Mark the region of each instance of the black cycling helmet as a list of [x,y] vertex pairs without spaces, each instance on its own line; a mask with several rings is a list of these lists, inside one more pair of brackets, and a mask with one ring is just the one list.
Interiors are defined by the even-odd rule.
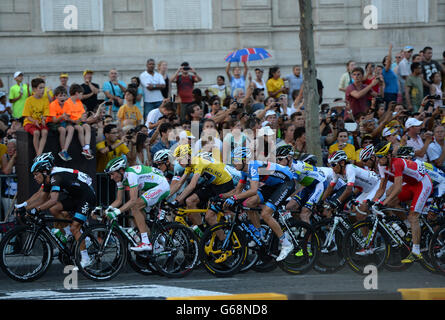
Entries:
[[397,151],[397,156],[401,158],[411,158],[415,156],[414,148],[409,146],[400,146],[398,150]]
[[316,156],[311,154],[304,153],[302,154],[301,154],[298,160],[302,161],[309,164],[313,166],[316,166],[317,164],[317,158]]
[[393,150],[392,144],[389,142],[384,141],[379,143],[375,146],[375,152],[376,156],[387,156],[388,154],[391,155]]
[[276,157],[279,158],[283,158],[288,156],[292,156],[294,153],[293,147],[290,145],[285,145],[278,147],[276,150]]

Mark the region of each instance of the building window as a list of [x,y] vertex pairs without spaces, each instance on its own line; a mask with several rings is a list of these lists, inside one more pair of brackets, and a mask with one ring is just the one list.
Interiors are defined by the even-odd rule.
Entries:
[[42,32],[61,31],[103,31],[103,0],[40,0],[41,18]]
[[429,16],[428,12],[429,8],[429,0],[372,0],[371,2],[378,10],[378,24],[393,24],[416,23],[427,23]]
[[182,30],[205,29],[212,29],[212,11],[211,0],[153,0],[153,12],[154,30]]

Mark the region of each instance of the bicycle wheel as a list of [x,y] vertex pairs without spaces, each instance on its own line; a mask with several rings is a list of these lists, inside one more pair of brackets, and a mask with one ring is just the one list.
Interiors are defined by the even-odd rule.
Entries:
[[278,247],[279,243],[278,239],[275,235],[270,227],[266,224],[263,224],[260,226],[266,230],[265,236],[265,244],[259,249],[258,256],[258,260],[255,265],[252,266],[251,269],[257,272],[263,273],[272,271],[276,269],[278,265],[275,259],[271,254],[273,252],[278,252]]
[[432,265],[436,268],[437,272],[445,276],[445,226],[443,225],[432,235],[429,247],[429,255]]
[[325,274],[334,273],[342,269],[345,265],[346,260],[345,260],[342,249],[342,243],[345,231],[337,225],[336,230],[331,232],[334,221],[333,217],[332,218],[324,219],[314,226],[314,232],[318,235],[320,242],[320,253],[314,265],[314,271]]
[[150,260],[148,254],[147,254],[143,252],[139,252],[131,251],[129,247],[132,245],[128,242],[128,253],[127,260],[130,266],[134,271],[143,275],[156,275],[160,274],[157,270],[155,266]]
[[291,274],[303,274],[311,270],[318,256],[320,243],[318,236],[313,230],[312,226],[302,221],[298,221],[294,219],[289,219],[288,221],[290,230],[282,230],[290,233],[290,238],[294,246],[293,251],[282,261],[278,262],[278,266],[284,271]]
[[371,236],[371,234],[373,223],[370,221],[363,221],[355,224],[346,232],[342,246],[346,262],[353,271],[363,275],[365,267],[369,265],[373,265],[379,269],[381,269],[389,257],[391,250],[390,240],[385,237],[378,227],[371,241],[369,241],[369,245],[366,245],[368,236]]
[[[76,264],[83,275],[89,279],[96,281],[106,281],[111,279],[116,276],[125,264],[127,257],[127,243],[116,229],[113,230],[107,239],[109,232],[109,228],[105,225],[97,225],[86,230],[79,239],[75,248],[75,258]],[[91,260],[91,264],[83,268],[80,262],[82,258],[81,251],[81,247],[82,243],[85,243],[88,254]]]
[[384,264],[384,268],[389,271],[394,272],[403,271],[409,268],[413,264],[405,264],[400,262],[409,255],[411,243],[410,234],[408,234],[408,228],[402,220],[395,216],[386,218],[386,221],[390,224],[397,223],[398,225],[405,234],[404,238],[405,244],[400,244],[396,243],[393,239],[390,239],[391,245],[391,253],[387,260]]
[[[226,223],[220,223],[206,230],[199,243],[199,253],[200,259],[206,270],[211,274],[219,277],[230,276],[238,272],[241,268],[247,256],[247,241],[243,232],[240,227],[235,227],[231,233],[232,224]],[[225,236],[224,240],[219,239],[216,233],[218,231],[222,231]]]
[[438,271],[434,265],[431,258],[429,250],[431,240],[433,236],[434,232],[427,227],[428,226],[423,226],[421,229],[421,233],[420,250],[423,256],[423,258],[420,262],[421,266],[426,270],[429,272],[434,273],[438,273]]
[[52,248],[51,241],[44,233],[40,231],[36,233],[31,226],[19,226],[9,231],[5,235],[0,243],[0,267],[7,276],[14,280],[22,282],[30,282],[42,277],[49,268],[52,262]]
[[181,278],[191,273],[198,260],[198,240],[193,231],[189,228],[177,223],[169,223],[158,228],[156,233],[152,235],[153,251],[152,255],[150,258],[156,268],[161,274],[170,278]]

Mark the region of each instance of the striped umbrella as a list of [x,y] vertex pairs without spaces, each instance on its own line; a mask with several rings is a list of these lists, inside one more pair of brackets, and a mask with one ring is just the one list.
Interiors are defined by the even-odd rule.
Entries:
[[233,52],[226,56],[225,61],[228,62],[243,62],[261,60],[269,58],[271,56],[265,49],[261,48],[244,48]]

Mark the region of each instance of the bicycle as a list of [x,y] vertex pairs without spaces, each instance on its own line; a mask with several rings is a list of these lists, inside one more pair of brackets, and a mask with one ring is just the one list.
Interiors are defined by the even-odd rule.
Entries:
[[0,243],[0,267],[7,276],[14,280],[21,282],[30,282],[38,279],[44,275],[50,267],[53,260],[54,249],[58,249],[59,252],[58,257],[61,263],[65,265],[76,264],[76,261],[80,262],[80,256],[76,260],[74,249],[74,238],[68,238],[68,242],[65,245],[51,230],[50,225],[57,223],[72,223],[73,221],[69,219],[58,219],[43,212],[36,213],[26,212],[19,216],[20,223],[6,233]]
[[431,261],[431,263],[434,267],[437,273],[445,276],[445,222],[443,217],[440,217],[438,223],[440,226],[434,233],[431,238],[428,250],[428,255]]
[[[184,277],[192,271],[198,259],[198,241],[194,233],[188,228],[180,224],[166,221],[165,211],[159,205],[152,207],[146,218],[146,222],[151,231],[150,240],[153,246],[153,251],[137,252],[130,251],[130,247],[137,245],[138,241],[126,229],[119,225],[116,219],[103,219],[103,207],[100,211],[102,223],[88,229],[81,235],[80,242],[86,237],[90,238],[91,243],[88,249],[88,253],[93,262],[90,266],[83,268],[79,266],[81,273],[91,280],[100,281],[110,280],[117,275],[128,260],[133,269],[144,274],[148,273],[147,267],[151,267],[162,275],[173,278]],[[78,244],[75,249],[77,253],[81,251]]]
[[[222,277],[231,276],[239,271],[247,257],[248,239],[252,239],[258,246],[258,253],[260,257],[268,259],[276,259],[279,254],[279,240],[269,227],[263,237],[257,235],[249,228],[246,220],[246,216],[241,214],[245,210],[253,210],[237,204],[233,211],[233,215],[226,216],[226,221],[213,226],[205,232],[199,244],[200,259],[206,270],[211,274],[215,276]],[[288,233],[295,249],[290,253],[286,259],[277,263],[280,268],[286,272],[293,274],[301,274],[309,271],[312,267],[317,257],[319,243],[318,238],[309,224],[293,219],[283,208],[273,214],[278,220],[283,231]],[[224,234],[224,240],[221,241],[215,233],[221,230]],[[307,241],[312,237],[312,242]]]

